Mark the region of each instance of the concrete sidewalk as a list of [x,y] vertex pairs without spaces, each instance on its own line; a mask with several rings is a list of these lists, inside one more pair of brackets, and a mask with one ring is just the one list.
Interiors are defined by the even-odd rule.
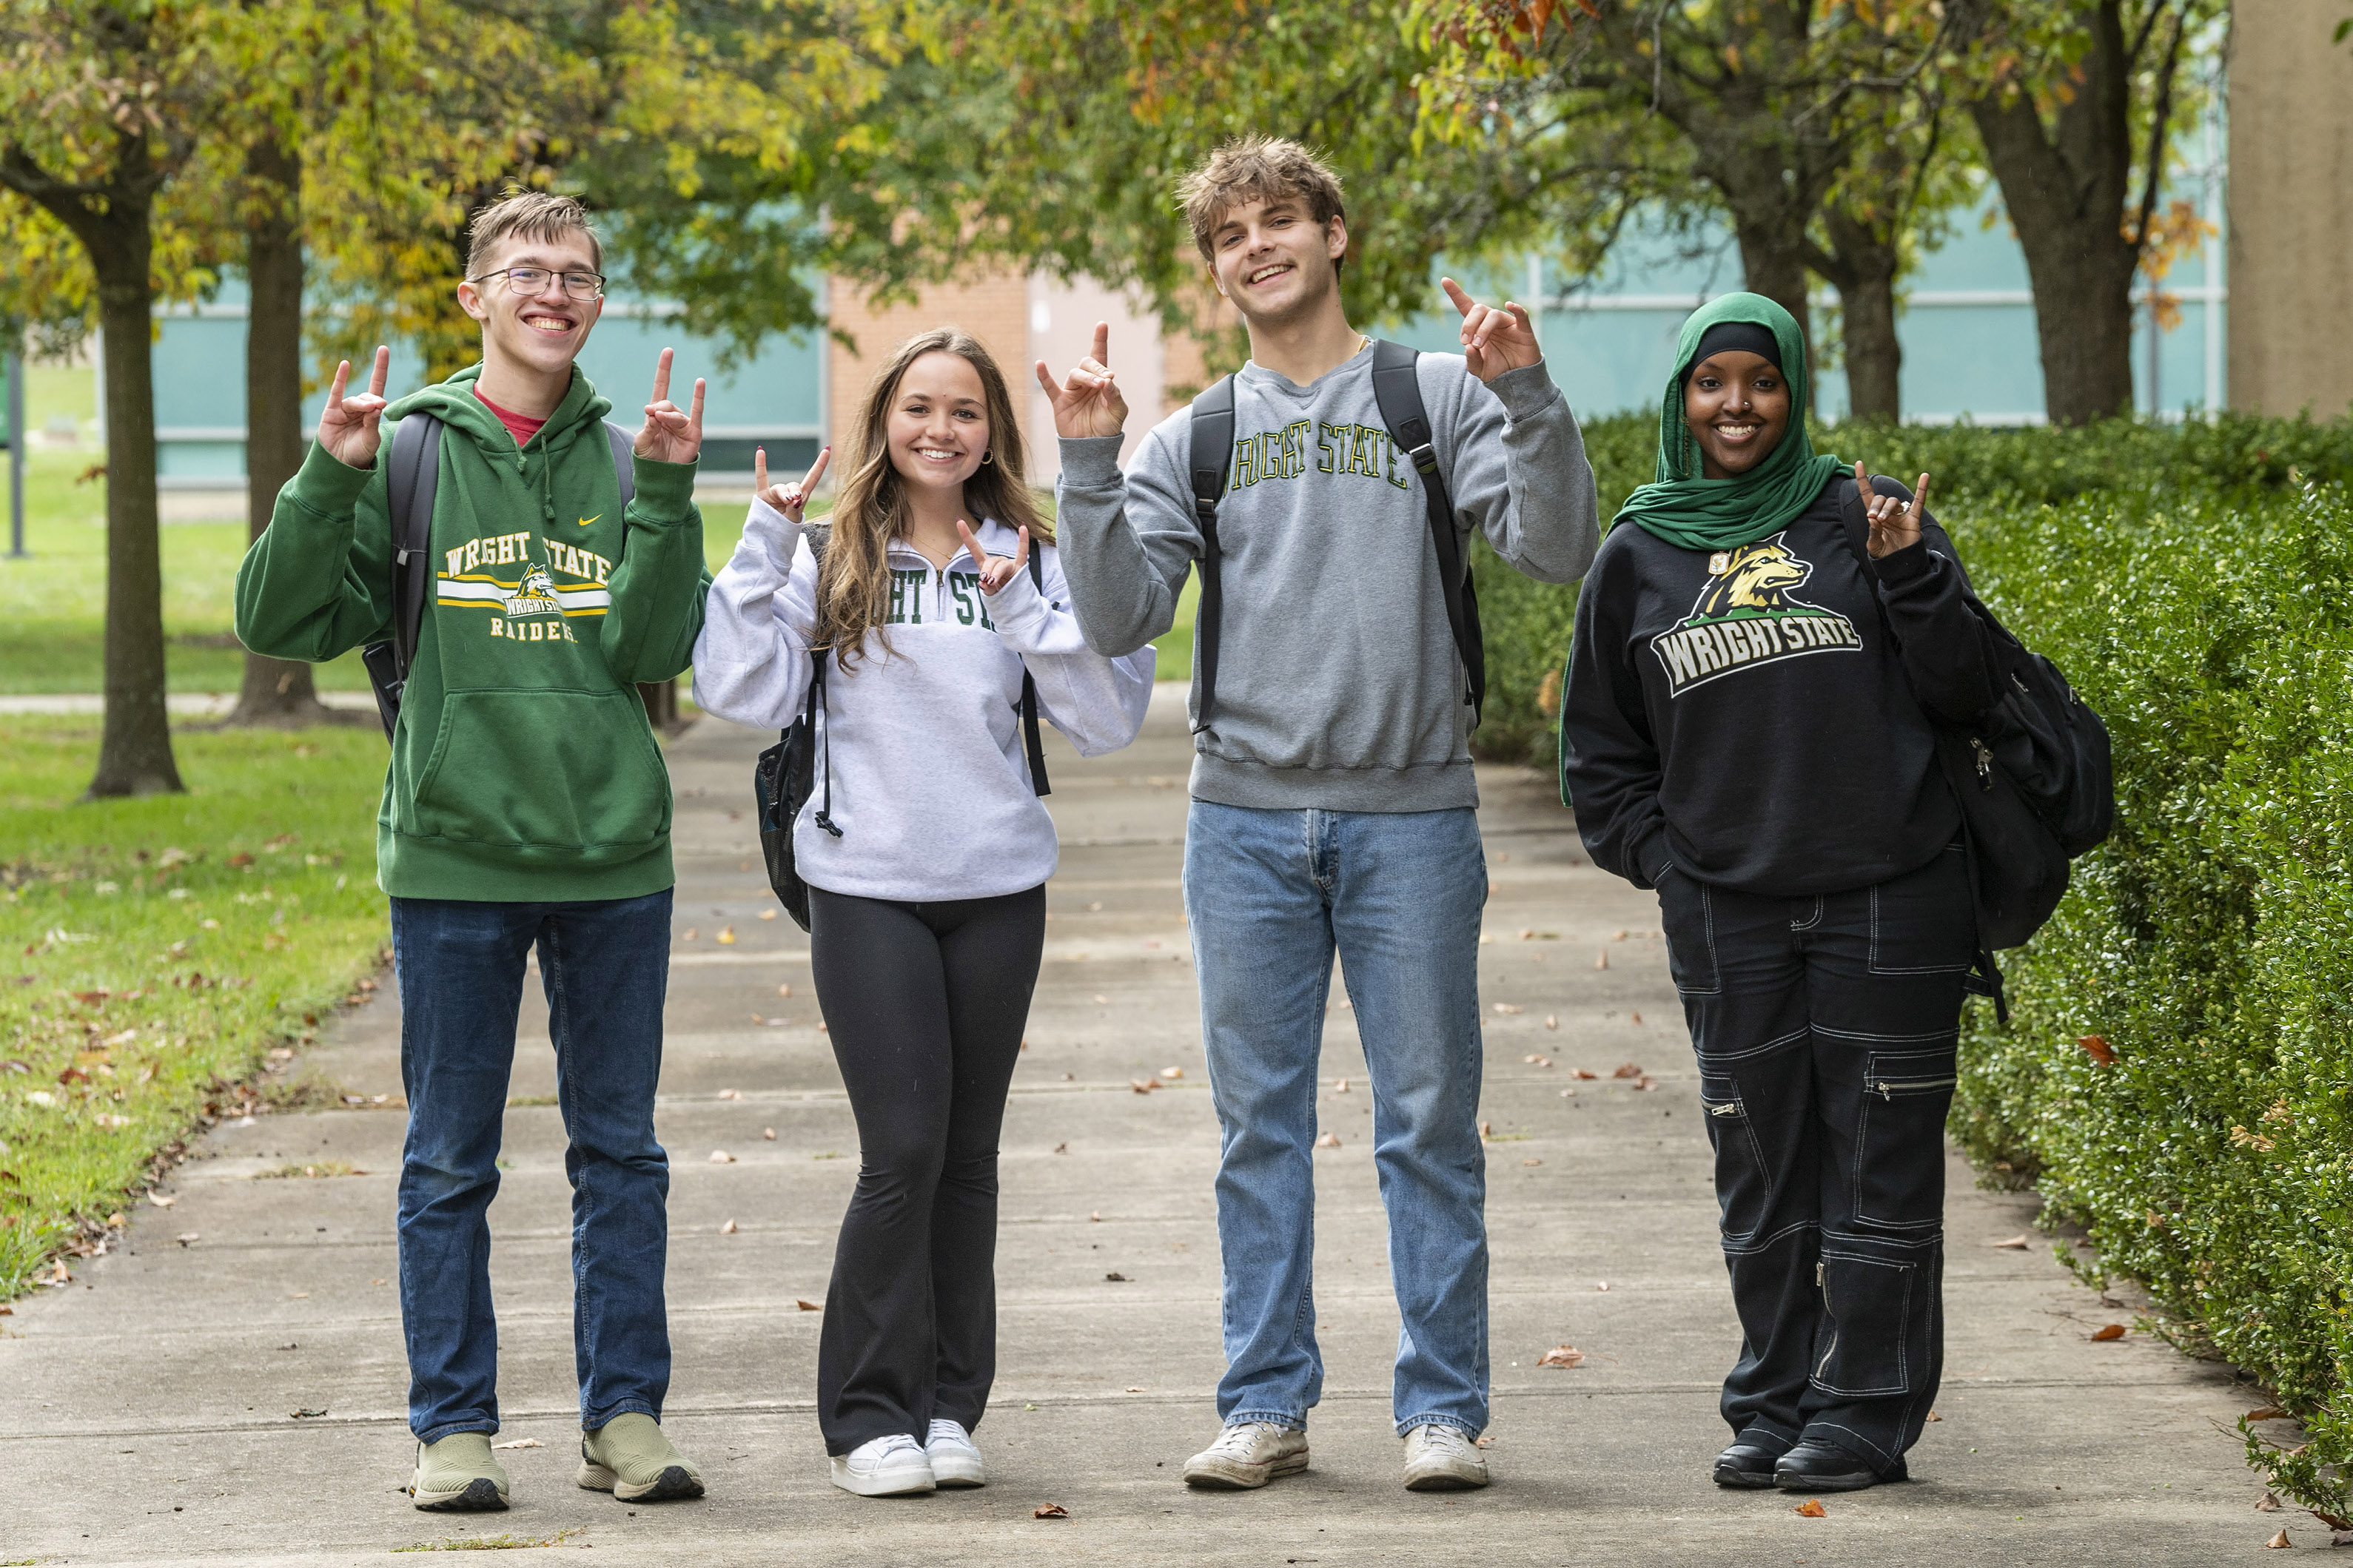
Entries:
[[[1218,1137],[1202,1068],[1178,879],[1188,749],[1176,693],[1166,688],[1142,742],[1088,763],[1052,742],[1053,808],[1065,839],[1043,974],[1003,1139],[999,1381],[979,1440],[992,1471],[987,1489],[906,1500],[860,1500],[829,1487],[812,1410],[817,1327],[837,1225],[857,1167],[856,1136],[809,989],[804,937],[772,910],[745,807],[757,735],[705,719],[673,746],[681,879],[659,1131],[674,1160],[669,1286],[677,1360],[667,1426],[707,1470],[707,1501],[636,1510],[576,1489],[564,1149],[542,1007],[530,987],[495,1226],[506,1431],[517,1506],[488,1519],[417,1514],[399,1493],[410,1466],[391,1222],[403,1122],[393,1002],[343,1018],[308,1065],[352,1093],[395,1108],[271,1117],[221,1130],[177,1176],[175,1206],[140,1209],[127,1246],[0,1321],[0,1452],[14,1480],[0,1506],[0,1562],[383,1563],[393,1548],[505,1534],[660,1563],[2205,1563],[2251,1553],[2286,1520],[2301,1545],[2327,1539],[2305,1515],[2263,1515],[2229,1425],[2254,1396],[2140,1332],[2101,1344],[2090,1333],[2133,1312],[2072,1283],[2038,1234],[2022,1251],[1988,1244],[2030,1232],[2031,1198],[1979,1193],[1952,1163],[1947,1381],[1907,1484],[1826,1500],[1828,1518],[1799,1518],[1780,1494],[1725,1494],[1709,1484],[1718,1381],[1736,1352],[1691,1062],[1650,898],[1588,867],[1542,773],[1495,768],[1482,774],[1493,893],[1483,954],[1493,1279],[1493,1488],[1452,1497],[1403,1492],[1388,1395],[1397,1331],[1369,1150],[1369,1099],[1348,1013],[1332,1013],[1322,1110],[1341,1146],[1318,1153],[1318,1307],[1328,1375],[1308,1473],[1251,1495],[1188,1493],[1176,1469],[1216,1433],[1219,1279],[1211,1186]],[[332,1159],[365,1174],[255,1182],[263,1170]],[[1575,1371],[1535,1365],[1561,1342],[1587,1352]]]

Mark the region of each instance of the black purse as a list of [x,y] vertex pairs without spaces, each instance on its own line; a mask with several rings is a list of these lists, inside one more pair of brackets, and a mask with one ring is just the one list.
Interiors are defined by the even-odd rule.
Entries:
[[[1995,1000],[1999,1017],[2007,1022],[2006,1000],[1993,951],[2021,946],[2049,920],[2068,888],[2070,861],[2105,840],[2114,826],[2115,802],[2110,739],[2100,717],[2077,695],[2055,663],[2024,647],[1963,581],[1967,605],[1993,636],[1995,672],[2001,689],[1995,705],[1968,723],[1954,723],[1927,711],[1943,771],[1959,805],[1978,924],[1978,956],[1969,989]],[[1867,549],[1868,527],[1858,485],[1844,476],[1840,511],[1849,542],[1877,597],[1877,578]],[[1891,480],[1873,482],[1907,495]],[[1882,605],[1882,626],[1894,637]]]

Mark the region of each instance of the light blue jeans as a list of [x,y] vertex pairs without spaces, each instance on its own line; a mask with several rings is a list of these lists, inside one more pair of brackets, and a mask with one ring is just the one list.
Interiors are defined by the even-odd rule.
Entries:
[[1240,808],[1196,800],[1190,807],[1183,880],[1198,972],[1208,1074],[1223,1135],[1217,1193],[1223,1281],[1223,1336],[1229,1368],[1218,1389],[1221,1421],[1264,1421],[1300,1430],[1323,1385],[1313,1306],[1314,1171],[1319,1054],[1335,950],[1365,1049],[1373,1100],[1374,1158],[1388,1224],[1391,1270],[1402,1322],[1392,1400],[1398,1433],[1440,1422],[1476,1436],[1488,1424],[1489,1351],[1483,1155],[1476,1121],[1482,1075],[1476,951],[1488,878],[1472,809],[1397,814]]

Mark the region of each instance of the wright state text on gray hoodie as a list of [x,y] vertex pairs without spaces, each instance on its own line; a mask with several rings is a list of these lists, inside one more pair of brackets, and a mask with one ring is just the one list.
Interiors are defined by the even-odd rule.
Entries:
[[[1198,652],[1191,709],[1197,727],[1193,796],[1242,807],[1409,812],[1476,805],[1464,679],[1451,637],[1419,474],[1381,424],[1367,349],[1303,388],[1252,363],[1237,374],[1234,458],[1218,517],[1223,606],[1215,709],[1209,727],[1200,730]],[[1466,557],[1476,529],[1508,564],[1542,582],[1567,583],[1582,575],[1599,545],[1594,479],[1575,419],[1542,363],[1504,374],[1491,388],[1469,374],[1461,355],[1422,353],[1417,374]],[[1058,525],[1077,619],[1091,647],[1114,658],[1166,633],[1202,544],[1189,482],[1190,408],[1154,428],[1123,475],[1117,437],[1060,441]]]

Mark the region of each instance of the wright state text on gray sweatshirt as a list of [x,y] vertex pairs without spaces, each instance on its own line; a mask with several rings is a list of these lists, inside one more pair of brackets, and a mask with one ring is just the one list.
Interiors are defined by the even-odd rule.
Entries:
[[[1384,428],[1372,386],[1370,347],[1305,387],[1250,363],[1237,374],[1234,458],[1218,515],[1223,606],[1214,721],[1197,732],[1192,795],[1242,807],[1407,812],[1476,805],[1477,792],[1465,737],[1471,713],[1443,600],[1419,476]],[[1544,583],[1581,577],[1599,545],[1595,483],[1574,416],[1541,362],[1481,384],[1457,354],[1422,353],[1417,374],[1466,556],[1474,528],[1512,567]],[[1091,647],[1116,658],[1169,631],[1184,581],[1203,550],[1189,483],[1190,408],[1154,428],[1123,475],[1117,437],[1060,441],[1058,528],[1076,617]],[[1198,726],[1200,695],[1198,652],[1190,710]]]

